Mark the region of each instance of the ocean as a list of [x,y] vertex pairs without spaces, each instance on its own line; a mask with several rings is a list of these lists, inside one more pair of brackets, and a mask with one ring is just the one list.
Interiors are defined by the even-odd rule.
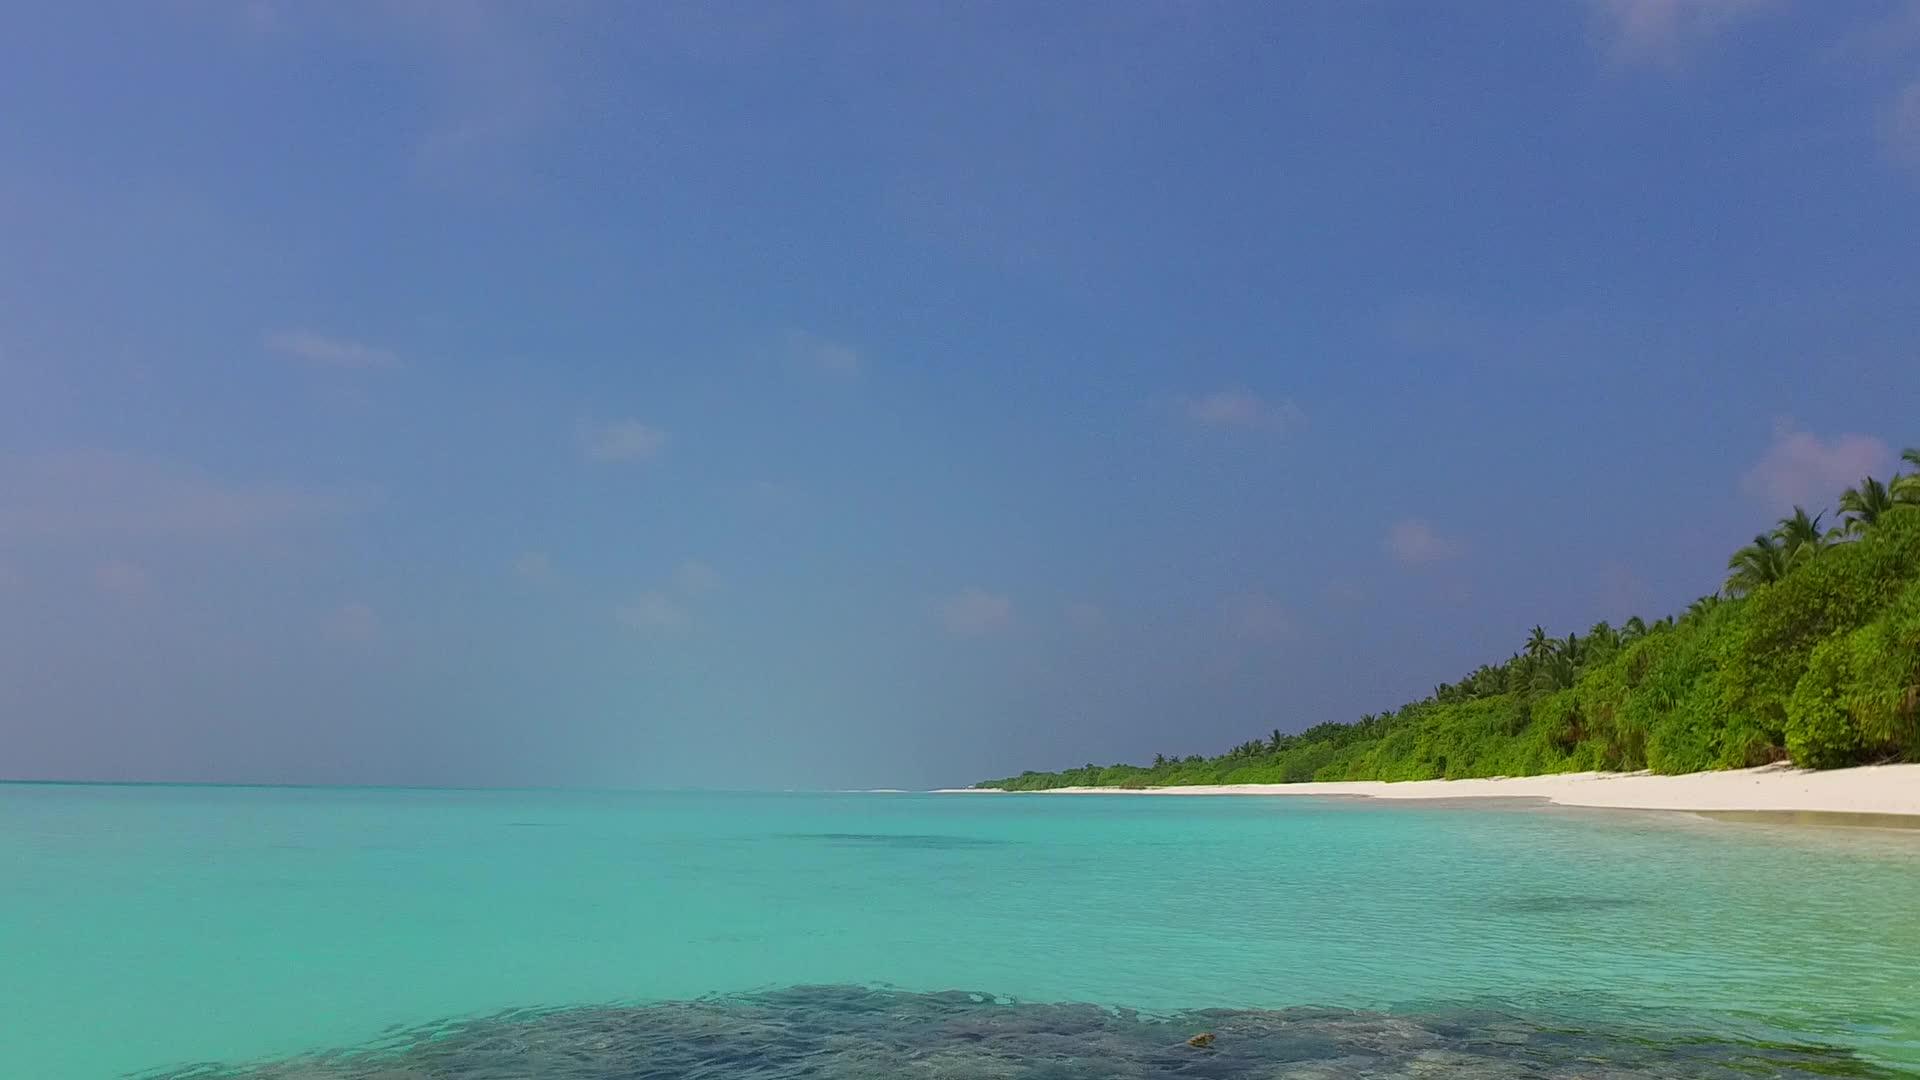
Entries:
[[1387,804],[1317,798],[635,792],[0,784],[0,1077],[56,1080],[121,1076],[218,1078],[755,1077],[1403,1076],[1440,1070],[1479,1076],[1875,1075],[1920,1066],[1920,834],[1727,823],[1684,815],[1569,810],[1503,802]]

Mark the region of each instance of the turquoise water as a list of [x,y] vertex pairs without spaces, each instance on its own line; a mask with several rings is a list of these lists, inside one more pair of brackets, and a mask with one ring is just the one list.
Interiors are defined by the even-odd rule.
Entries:
[[[1471,807],[1262,798],[597,793],[0,785],[0,1076],[57,1078],[156,1073],[198,1062],[245,1063],[395,1039],[391,1030],[519,1009],[514,1045],[597,1046],[655,1038],[680,1047],[687,1023],[740,1032],[814,1030],[833,1047],[906,1038],[841,1029],[871,1015],[978,1046],[977,1022],[1017,1040],[1069,1028],[1121,1058],[1201,1020],[1152,1021],[1174,1010],[1326,1007],[1367,1011],[1223,1015],[1220,1055],[1196,1075],[1232,1075],[1233,1054],[1280,1045],[1433,1055],[1517,1045],[1576,1027],[1601,1042],[1564,1051],[1590,1058],[1663,1038],[1819,1044],[1856,1050],[1869,1064],[1920,1063],[1920,835],[1774,828],[1662,815],[1587,813],[1486,803]],[[405,1058],[399,1076],[476,1075],[443,1059]],[[736,1075],[714,1061],[629,1075]],[[513,1041],[469,1035],[440,1044],[441,1055]],[[747,994],[684,1007],[568,1010]],[[1120,1021],[1074,1003],[1147,1010]],[[545,1076],[614,1074],[586,1065]],[[894,997],[845,988],[897,987]]]

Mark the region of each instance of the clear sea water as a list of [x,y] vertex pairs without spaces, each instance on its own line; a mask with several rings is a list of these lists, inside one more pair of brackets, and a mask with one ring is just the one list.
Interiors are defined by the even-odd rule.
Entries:
[[[1792,1072],[1803,1046],[1815,1046],[1806,1075],[1920,1065],[1920,834],[1781,827],[1514,805],[1381,804],[1313,799],[666,793],[0,785],[0,1076],[55,1079],[124,1076],[891,1076],[911,1062],[916,1076],[1413,1075],[1436,1063],[1483,1075],[1678,1075]],[[1202,1024],[1221,1033],[1216,1048],[1185,1046]],[[1320,1063],[1296,1073],[1272,1072],[1273,1060]]]

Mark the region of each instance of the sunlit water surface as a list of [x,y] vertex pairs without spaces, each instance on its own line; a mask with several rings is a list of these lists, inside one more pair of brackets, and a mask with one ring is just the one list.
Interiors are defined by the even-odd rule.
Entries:
[[1863,1075],[1920,1064],[1920,833],[1814,829],[1482,803],[1471,807],[1262,798],[596,793],[0,785],[0,1075],[57,1079],[122,1075],[300,1078],[965,1076],[1403,1076],[1443,1069],[1483,1076]]

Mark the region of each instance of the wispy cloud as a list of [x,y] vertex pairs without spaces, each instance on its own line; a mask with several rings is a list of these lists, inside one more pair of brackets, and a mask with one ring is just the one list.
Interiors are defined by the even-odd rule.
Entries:
[[1889,156],[1896,161],[1920,170],[1920,77],[1904,86],[1889,105],[1882,121],[1882,134]]
[[[1905,0],[1881,11],[1879,16],[1860,19],[1820,54],[1823,60],[1834,69],[1871,86],[1879,102],[1875,122],[1887,159],[1906,167],[1920,169],[1920,0]],[[1849,10],[1864,9],[1866,5],[1853,5]]]
[[1599,610],[1608,618],[1622,621],[1634,615],[1644,615],[1652,609],[1655,603],[1653,589],[1625,563],[1607,562],[1600,567],[1596,598],[1600,606]]
[[1861,20],[1841,34],[1838,39],[1821,52],[1824,59],[1848,68],[1877,68],[1885,65],[1905,63],[1913,51],[1920,46],[1920,0],[1906,0],[1885,10],[1880,17]]
[[380,613],[365,603],[355,600],[336,607],[321,617],[321,634],[330,640],[353,646],[365,646],[380,636]]
[[1068,623],[1077,630],[1090,631],[1101,629],[1106,625],[1107,617],[1103,608],[1096,604],[1082,601],[1070,603],[1065,607],[1065,616]]
[[368,604],[356,601],[346,603],[324,615],[321,620],[321,630],[323,635],[333,641],[350,644],[368,644],[377,639],[381,632],[381,621],[377,612]]
[[625,419],[600,424],[584,422],[578,428],[577,435],[582,451],[589,460],[599,462],[646,461],[657,456],[669,440],[668,432],[634,419]]
[[699,560],[688,560],[681,563],[676,569],[674,576],[675,587],[684,593],[694,595],[706,593],[718,588],[722,580],[718,572],[711,565]]
[[1190,422],[1204,427],[1221,428],[1263,429],[1283,432],[1298,424],[1305,416],[1289,398],[1270,402],[1245,389],[1225,389],[1181,400],[1182,413]]
[[464,175],[463,166],[479,158],[496,157],[508,151],[533,130],[539,111],[537,99],[530,97],[494,101],[488,108],[462,116],[430,131],[422,139],[416,151],[416,162],[422,174],[446,180]]
[[1383,546],[1395,560],[1407,565],[1421,565],[1453,559],[1464,553],[1464,545],[1457,540],[1443,536],[1427,521],[1420,519],[1404,519],[1391,525]]
[[688,612],[673,599],[660,592],[647,592],[641,594],[630,603],[615,608],[615,620],[624,627],[649,634],[669,634],[682,632],[688,627],[690,620]]
[[241,5],[235,14],[244,28],[251,33],[261,35],[271,35],[282,28],[282,16],[277,4],[269,0],[252,0]]
[[852,346],[824,338],[802,330],[789,330],[786,335],[786,344],[790,358],[798,365],[808,370],[841,378],[851,378],[859,375],[864,367],[861,353]]
[[667,586],[642,592],[632,602],[616,607],[614,614],[616,622],[631,630],[653,635],[679,634],[692,626],[701,597],[720,587],[723,578],[711,565],[696,559],[688,559],[676,567]]
[[94,576],[95,585],[100,591],[111,595],[130,596],[143,594],[149,590],[152,576],[142,567],[126,560],[115,559],[102,564],[95,569]]
[[522,580],[532,582],[545,582],[553,576],[553,566],[550,558],[545,552],[529,551],[521,554],[513,561],[513,573]]
[[1724,32],[1742,20],[1777,6],[1776,0],[1591,0],[1599,34],[1610,56],[1619,64],[1676,66],[1692,48]]
[[806,502],[807,493],[802,489],[788,482],[768,480],[759,480],[752,483],[744,492],[744,500],[753,508],[759,510],[789,510]]
[[1013,604],[1008,594],[992,592],[978,587],[970,587],[941,600],[937,606],[937,614],[941,623],[950,633],[961,636],[980,636],[1000,630],[1010,625],[1013,615]]
[[1262,592],[1257,591],[1229,597],[1222,601],[1220,607],[1221,618],[1229,633],[1238,638],[1261,641],[1290,637],[1294,634],[1296,625],[1293,614],[1288,607]]
[[435,82],[437,107],[416,148],[415,169],[422,180],[463,187],[510,185],[527,145],[551,115],[556,98],[549,55],[557,39],[543,8],[482,0],[462,3],[414,3],[389,5],[382,18],[389,28],[420,47],[426,73]]
[[1329,603],[1337,607],[1350,609],[1367,602],[1371,598],[1368,590],[1356,582],[1341,577],[1327,580],[1322,590],[1324,596]]
[[398,356],[392,350],[352,340],[325,336],[309,330],[297,329],[267,334],[265,344],[270,350],[312,366],[350,370],[391,368],[398,363]]
[[54,538],[94,534],[217,537],[313,523],[350,513],[367,505],[364,497],[283,487],[227,483],[187,465],[97,451],[71,451],[33,456],[0,458],[0,533]]
[[1842,490],[1890,464],[1894,457],[1891,448],[1880,439],[1860,434],[1842,434],[1827,440],[1784,422],[1776,424],[1772,441],[1763,455],[1739,480],[1742,492],[1765,501],[1774,509],[1784,511],[1797,504],[1815,511],[1833,506]]
[[1569,361],[1605,348],[1621,334],[1616,322],[1578,304],[1543,310],[1516,311],[1490,309],[1455,298],[1431,294],[1403,296],[1385,305],[1379,321],[1386,339],[1396,347],[1418,354],[1430,354],[1452,362],[1517,367]]

